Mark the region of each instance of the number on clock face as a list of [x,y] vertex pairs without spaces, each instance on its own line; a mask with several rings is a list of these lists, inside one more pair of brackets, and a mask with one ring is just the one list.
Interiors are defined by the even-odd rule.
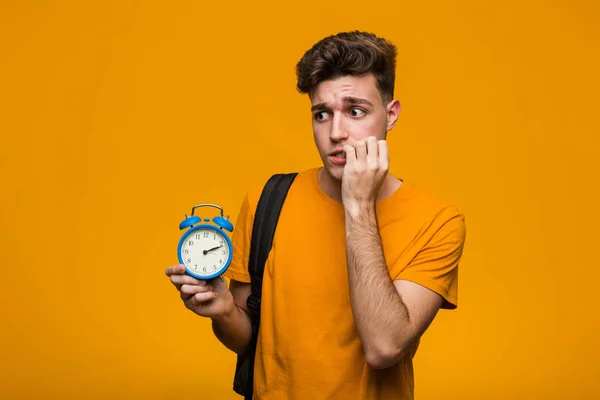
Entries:
[[192,272],[202,275],[208,275],[216,273],[223,268],[229,256],[229,247],[222,233],[208,228],[204,228],[196,230],[186,238],[182,245],[181,251],[184,263]]

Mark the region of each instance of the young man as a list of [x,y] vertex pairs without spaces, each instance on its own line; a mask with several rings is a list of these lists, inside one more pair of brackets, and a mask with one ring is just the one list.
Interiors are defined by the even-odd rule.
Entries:
[[[440,308],[452,309],[457,306],[457,273],[465,239],[465,219],[456,207],[388,173],[389,159],[386,135],[396,124],[401,105],[393,97],[394,87],[396,47],[383,39],[364,32],[347,32],[322,39],[297,64],[298,90],[310,97],[315,142],[323,163],[322,167],[301,172],[294,181],[281,212],[272,249],[266,264],[263,282],[261,320],[254,374],[254,399],[414,399],[413,359],[420,339]],[[253,219],[262,186],[249,191],[243,202],[233,236],[233,260],[226,274],[232,281],[229,288],[220,280],[201,282],[185,274],[182,265],[169,268],[166,273],[180,292],[186,307],[199,315],[212,319],[215,336],[228,348],[239,354],[245,350],[251,338],[251,328],[246,301],[250,293],[248,262]]]

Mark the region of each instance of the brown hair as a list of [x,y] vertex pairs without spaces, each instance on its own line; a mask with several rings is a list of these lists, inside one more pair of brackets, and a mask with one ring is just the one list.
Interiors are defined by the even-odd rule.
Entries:
[[353,31],[349,32],[343,32],[323,38],[307,51],[296,65],[297,83],[297,90],[301,93],[310,93],[320,83],[324,81],[350,75],[358,76],[371,73],[375,76],[382,99],[386,102],[392,100],[394,93],[396,58],[397,52],[396,47],[386,40],[368,32]]

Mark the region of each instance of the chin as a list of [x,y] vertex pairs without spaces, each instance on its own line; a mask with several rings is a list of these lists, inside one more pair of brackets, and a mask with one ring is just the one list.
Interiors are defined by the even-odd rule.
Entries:
[[341,182],[343,175],[343,171],[344,167],[339,165],[337,165],[325,164],[325,168],[324,169],[327,175],[335,181],[339,181]]

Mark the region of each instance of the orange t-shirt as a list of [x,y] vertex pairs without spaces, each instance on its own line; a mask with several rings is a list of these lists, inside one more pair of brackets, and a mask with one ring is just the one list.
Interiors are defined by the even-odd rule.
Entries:
[[[394,367],[380,370],[371,369],[366,363],[352,313],[345,253],[345,222],[343,205],[327,196],[318,185],[317,167],[300,173],[291,187],[280,215],[272,249],[267,260],[263,281],[261,320],[255,366],[254,397],[258,400],[316,400],[323,399],[356,400],[413,399],[414,380],[412,359],[417,347]],[[438,293],[445,299],[443,308],[455,308],[457,304],[457,273],[465,236],[464,218],[457,208],[405,181],[394,194],[377,203],[376,209],[382,243],[391,278],[411,280]],[[248,263],[254,214],[263,186],[250,190],[243,202],[232,238],[233,246],[232,262],[225,276],[242,282],[250,282]]]

